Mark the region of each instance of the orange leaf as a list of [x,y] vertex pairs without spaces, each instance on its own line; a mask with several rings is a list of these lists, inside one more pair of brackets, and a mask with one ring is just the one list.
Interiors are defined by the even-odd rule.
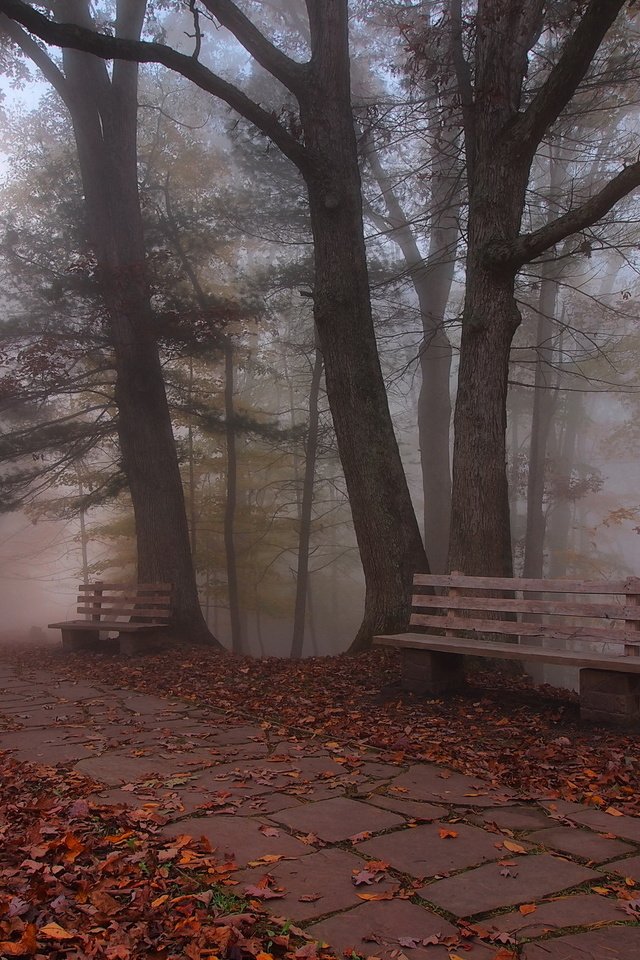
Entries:
[[362,893],[358,894],[358,898],[368,901],[374,901],[389,900],[393,899],[395,895],[395,891],[384,891],[386,892],[374,893]]
[[602,896],[607,896],[610,892],[609,888],[605,887],[597,886],[593,886],[592,890]]
[[625,815],[622,812],[611,806],[610,806],[606,808],[604,812],[609,815],[617,817]]
[[536,911],[536,904],[522,904],[519,908],[519,912],[524,916],[528,915]]
[[75,935],[69,932],[55,922],[52,922],[41,928],[40,927],[39,933],[49,938],[56,940],[62,940],[73,939]]
[[438,830],[440,839],[455,838],[459,835],[456,831],[442,828]]
[[503,843],[503,847],[513,853],[525,854],[526,850],[523,846],[513,841],[505,840]]
[[0,941],[0,955],[9,957],[18,956],[24,956],[35,953],[37,949],[36,928],[34,924],[28,924],[25,929],[19,941]]

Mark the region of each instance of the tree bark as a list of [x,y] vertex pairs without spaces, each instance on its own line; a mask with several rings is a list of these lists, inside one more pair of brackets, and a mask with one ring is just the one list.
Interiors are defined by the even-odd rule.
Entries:
[[305,446],[305,469],[299,513],[299,538],[296,589],[291,654],[292,658],[299,659],[303,653],[307,604],[309,589],[309,553],[311,534],[315,473],[317,455],[319,424],[319,397],[323,366],[321,353],[316,344],[309,395],[309,421]]
[[234,654],[243,653],[243,635],[240,611],[237,566],[237,558],[234,527],[237,502],[237,463],[236,432],[234,402],[234,351],[230,339],[226,338],[224,352],[225,368],[225,387],[224,391],[225,413],[225,429],[227,464],[226,477],[226,497],[224,519],[224,538],[226,559],[228,594],[232,647]]

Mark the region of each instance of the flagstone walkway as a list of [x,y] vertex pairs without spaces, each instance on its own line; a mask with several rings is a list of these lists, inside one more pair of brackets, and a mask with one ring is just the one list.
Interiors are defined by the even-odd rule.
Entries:
[[154,805],[166,836],[205,836],[223,857],[232,857],[239,867],[237,893],[267,891],[267,905],[336,950],[389,959],[444,960],[451,957],[483,960],[514,955],[525,960],[563,960],[640,957],[640,820],[561,801],[533,802],[501,788],[431,764],[395,765],[343,743],[299,740],[271,724],[230,724],[212,711],[187,703],[104,686],[90,686],[34,669],[28,673],[0,663],[0,749],[10,750],[18,760],[73,767],[104,786],[90,798],[98,804]]

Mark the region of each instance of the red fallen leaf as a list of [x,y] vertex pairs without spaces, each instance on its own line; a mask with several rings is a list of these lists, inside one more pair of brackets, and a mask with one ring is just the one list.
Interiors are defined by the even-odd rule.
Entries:
[[385,861],[380,860],[378,861],[370,861],[366,863],[366,869],[373,871],[384,871],[389,868],[389,863]]
[[323,895],[319,893],[313,894],[301,895],[298,899],[299,902],[315,902],[320,899],[321,899]]
[[308,943],[296,950],[294,955],[297,960],[311,960],[317,956],[318,947],[317,943]]
[[278,829],[265,825],[261,825],[259,828],[259,832],[261,832],[264,836],[269,837],[279,837],[280,833]]
[[370,838],[372,833],[368,831],[365,831],[354,835],[348,838],[351,843],[354,844]]
[[458,835],[457,831],[451,830],[442,827],[439,831],[439,836],[441,839],[456,838]]
[[285,890],[278,891],[270,888],[267,886],[256,886],[254,885],[245,887],[244,891],[247,896],[253,899],[259,899],[266,900],[284,898],[286,894]]

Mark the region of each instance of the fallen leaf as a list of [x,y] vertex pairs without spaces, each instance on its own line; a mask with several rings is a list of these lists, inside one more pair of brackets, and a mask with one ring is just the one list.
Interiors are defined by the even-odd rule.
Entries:
[[439,828],[439,837],[442,839],[452,838],[456,838],[458,835],[457,831],[451,830],[444,828]]
[[506,849],[513,853],[524,854],[528,851],[521,845],[513,841],[508,840],[504,840],[502,845]]
[[74,939],[75,935],[71,933],[55,922],[52,922],[39,929],[38,933],[51,939],[60,940]]
[[536,905],[531,903],[532,904],[523,904],[518,907],[519,911],[524,917],[536,911],[537,908]]

